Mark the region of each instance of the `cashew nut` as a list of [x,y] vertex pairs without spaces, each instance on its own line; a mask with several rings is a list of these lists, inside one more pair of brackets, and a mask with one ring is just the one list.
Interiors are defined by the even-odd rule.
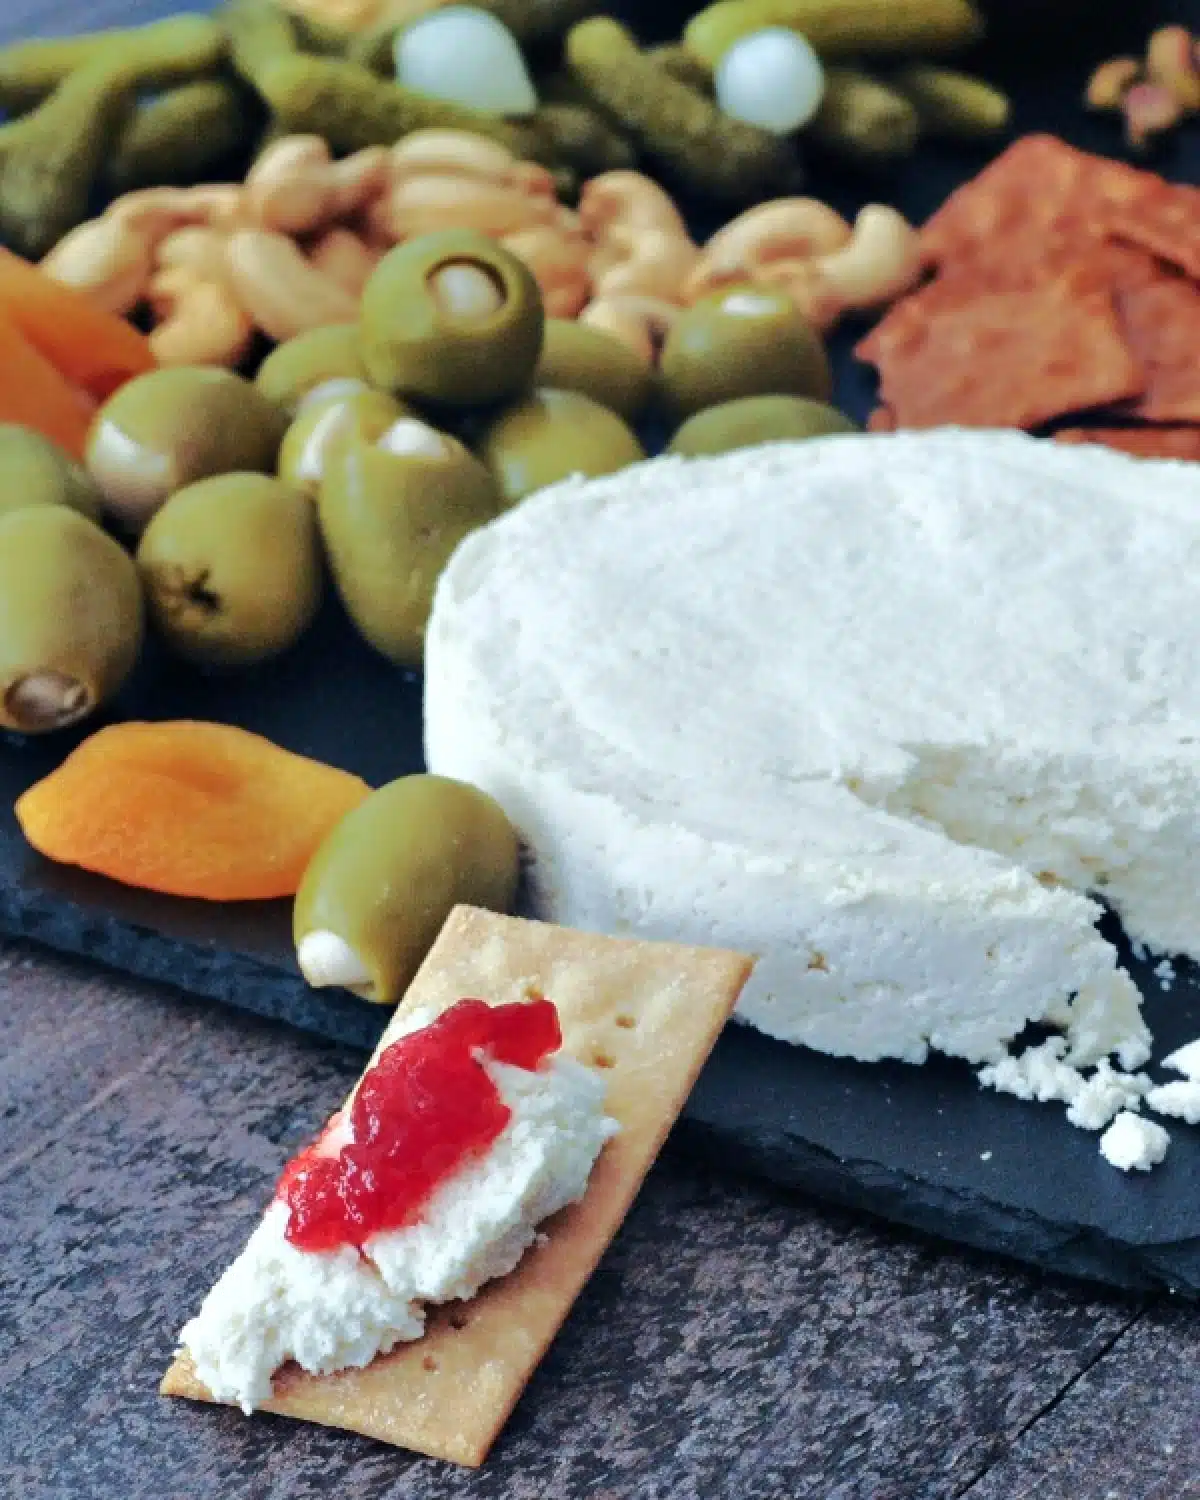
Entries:
[[429,129],[415,132],[403,138],[389,153],[391,182],[397,183],[415,176],[458,176],[513,188],[520,192],[551,197],[556,196],[553,173],[536,163],[517,160],[507,149],[497,143],[466,131]]
[[759,205],[730,222],[707,242],[684,290],[683,300],[689,303],[706,294],[745,279],[752,279],[756,268],[776,260],[805,260],[834,253],[851,241],[851,226],[841,215],[819,200],[808,198],[785,198]]
[[659,298],[668,302],[682,302],[682,290],[696,264],[698,250],[688,238],[659,231],[634,231],[622,226],[611,230],[606,246],[593,260],[591,267],[598,297],[629,294]]
[[588,243],[580,237],[571,237],[550,226],[539,226],[504,237],[500,243],[526,265],[538,282],[547,316],[562,319],[574,319],[588,301],[593,291],[588,269]]
[[441,229],[472,229],[495,239],[529,228],[555,222],[557,211],[556,201],[540,196],[531,196],[508,187],[453,176],[431,175],[402,179],[366,211],[365,221],[373,238],[389,237],[392,243]]
[[358,320],[358,298],[310,264],[298,246],[285,235],[267,230],[240,230],[230,237],[227,254],[230,279],[238,302],[270,338],[281,343],[311,329]]
[[655,365],[663,341],[679,316],[682,309],[671,303],[655,298],[630,295],[612,295],[592,301],[579,316],[579,322],[607,333],[622,342],[648,365]]
[[81,291],[96,305],[118,316],[125,316],[143,299],[149,285],[154,263],[154,241],[152,236],[116,219],[106,217],[83,224],[69,233],[41,263],[41,270],[53,280]]
[[387,188],[390,169],[389,151],[381,147],[369,147],[341,161],[333,161],[328,143],[318,136],[289,136],[273,143],[262,154],[247,176],[245,192],[250,215],[265,228],[291,234],[309,234],[360,211]]
[[591,179],[585,184],[580,198],[579,213],[585,232],[602,243],[612,228],[618,225],[634,230],[653,231],[685,239],[689,238],[683,218],[669,195],[652,179],[636,172],[623,170],[605,173]]
[[186,268],[208,281],[219,283],[228,279],[227,254],[228,236],[214,229],[198,225],[193,225],[176,230],[162,241],[157,250],[156,262],[160,270]]
[[255,332],[254,322],[235,299],[226,283],[207,279],[193,266],[178,264],[159,271],[150,283],[149,300],[156,317],[161,320],[149,337],[151,348],[160,365],[207,365],[236,366],[247,353]]
[[330,278],[353,296],[359,297],[382,254],[368,247],[362,238],[351,230],[343,227],[336,227],[327,231],[309,250],[309,261],[319,271]]
[[880,306],[908,291],[920,278],[924,264],[919,234],[897,210],[881,205],[868,205],[857,216],[850,242],[834,253],[805,260],[773,262],[758,268],[754,279],[761,284],[777,286],[786,292],[815,327],[827,331],[845,311]]

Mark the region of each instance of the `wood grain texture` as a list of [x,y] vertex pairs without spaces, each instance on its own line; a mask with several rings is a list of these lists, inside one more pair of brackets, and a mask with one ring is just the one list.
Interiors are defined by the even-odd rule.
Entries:
[[687,1133],[676,1140],[535,1378],[485,1469],[472,1475],[330,1431],[161,1400],[154,1389],[176,1332],[252,1227],[272,1175],[356,1079],[362,1057],[167,991],[132,985],[18,946],[0,950],[0,1139],[8,1165],[0,1169],[0,1494],[15,1500],[318,1500],[726,1500],[1014,1500],[1032,1493],[1054,1500],[1193,1500],[1200,1448],[1193,1374],[1200,1359],[1200,1321],[1189,1311],[1107,1296],[909,1239],[760,1187],[710,1175],[687,1156]]

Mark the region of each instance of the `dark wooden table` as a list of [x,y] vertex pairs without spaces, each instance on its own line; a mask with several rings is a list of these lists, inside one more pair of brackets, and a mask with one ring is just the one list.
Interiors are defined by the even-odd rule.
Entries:
[[155,1391],[176,1331],[250,1231],[277,1168],[345,1093],[362,1058],[274,1026],[11,945],[0,947],[0,1497],[22,1500],[296,1500],[335,1495],[341,1500],[874,1500],[1186,1500],[1200,1496],[1200,1310],[1108,1295],[917,1241],[753,1184],[708,1174],[676,1139],[484,1469],[475,1476],[352,1437],[276,1419],[163,1401]]

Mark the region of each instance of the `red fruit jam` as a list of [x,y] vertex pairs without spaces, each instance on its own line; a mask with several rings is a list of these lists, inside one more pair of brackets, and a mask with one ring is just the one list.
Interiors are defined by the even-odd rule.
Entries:
[[556,1009],[549,1000],[539,1000],[493,1007],[480,1000],[462,1000],[428,1026],[390,1045],[363,1079],[350,1109],[350,1142],[333,1154],[323,1144],[337,1127],[337,1118],[318,1141],[301,1153],[286,1168],[276,1193],[291,1209],[285,1235],[294,1246],[307,1251],[329,1250],[346,1245],[360,1248],[371,1235],[414,1223],[436,1188],[470,1161],[486,1153],[512,1117],[483,1064],[485,1059],[533,1070],[563,1042]]

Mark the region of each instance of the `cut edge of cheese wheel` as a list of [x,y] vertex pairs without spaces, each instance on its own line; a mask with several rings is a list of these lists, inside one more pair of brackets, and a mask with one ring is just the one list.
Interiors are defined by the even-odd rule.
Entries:
[[[276,1375],[274,1397],[259,1409],[345,1430],[469,1467],[481,1465],[544,1354],[619,1228],[750,975],[753,959],[722,950],[604,937],[460,906],[453,912],[379,1044],[377,1059],[410,1011],[425,1007],[441,1013],[466,996],[502,1005],[544,995],[557,1005],[565,1055],[605,1071],[608,1087],[604,1110],[622,1127],[598,1159],[585,1197],[548,1222],[545,1236],[509,1275],[485,1285],[469,1303],[430,1309],[426,1334],[359,1369],[316,1377],[290,1365]],[[212,1401],[185,1354],[174,1360],[159,1389],[162,1395]]]

